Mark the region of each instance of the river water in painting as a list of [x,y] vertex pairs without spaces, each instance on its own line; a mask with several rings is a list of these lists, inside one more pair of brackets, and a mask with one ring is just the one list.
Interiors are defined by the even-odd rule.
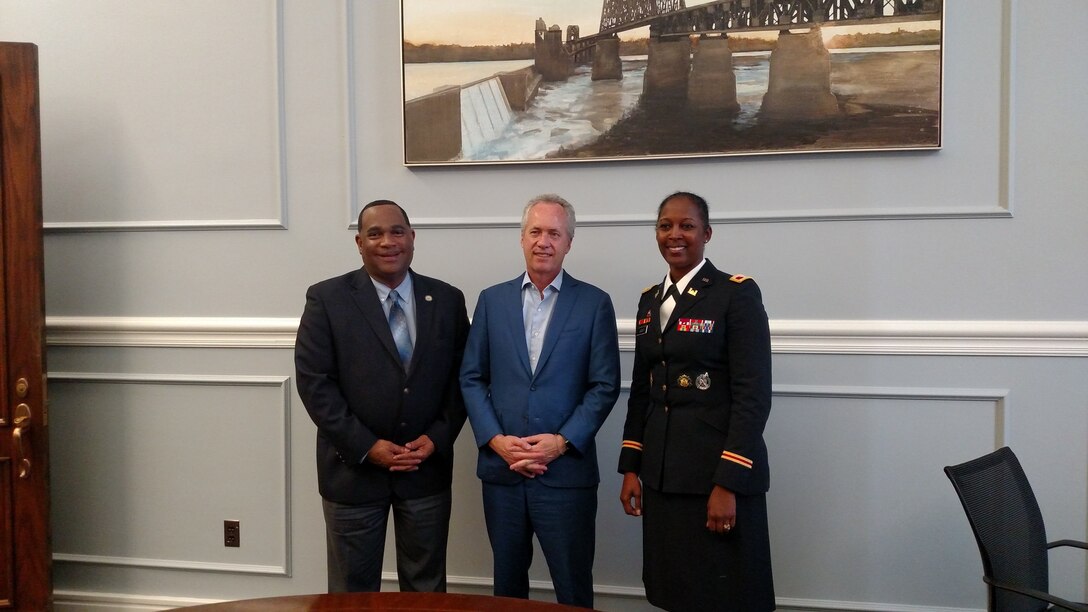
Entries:
[[[581,66],[567,81],[542,84],[529,109],[514,113],[513,119],[501,135],[477,150],[469,161],[534,160],[544,159],[560,150],[569,150],[592,144],[638,106],[646,64],[646,57],[623,57],[623,79],[616,81],[592,81],[590,66]],[[940,49],[936,46],[831,50],[833,93],[860,103],[904,106],[938,112],[940,102]],[[464,85],[487,78],[499,72],[515,70],[530,65],[530,60],[405,65],[404,80],[405,98],[412,99],[448,85]],[[732,122],[732,129],[739,134],[756,126],[759,108],[767,88],[770,52],[734,53],[734,70],[737,82],[737,97],[741,110]]]

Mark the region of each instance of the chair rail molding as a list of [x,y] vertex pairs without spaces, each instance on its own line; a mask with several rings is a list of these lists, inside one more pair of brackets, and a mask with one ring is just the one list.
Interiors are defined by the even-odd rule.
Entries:
[[1088,356],[1088,321],[1063,321],[905,320],[777,320],[771,322],[772,348],[775,353],[814,354],[864,354],[885,355],[1079,357]]
[[[771,320],[772,350],[779,354],[965,356],[1088,357],[1088,321],[874,320],[797,320]],[[114,317],[48,316],[46,320],[46,336],[48,346],[91,347],[227,348],[293,348],[299,320],[293,317]],[[636,326],[634,319],[619,319],[620,349],[626,352],[634,351]]]

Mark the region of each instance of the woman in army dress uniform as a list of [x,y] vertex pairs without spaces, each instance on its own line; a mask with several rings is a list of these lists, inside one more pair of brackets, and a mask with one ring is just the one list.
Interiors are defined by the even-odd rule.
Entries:
[[643,578],[650,603],[667,610],[760,612],[775,609],[765,495],[770,480],[763,432],[771,406],[771,356],[768,320],[757,284],[751,278],[719,272],[703,255],[712,234],[706,201],[696,195],[680,191],[667,197],[659,206],[656,233],[659,249],[670,270],[662,283],[644,290],[637,311],[636,352],[618,471],[624,475],[620,497],[626,514],[642,517],[644,556]]

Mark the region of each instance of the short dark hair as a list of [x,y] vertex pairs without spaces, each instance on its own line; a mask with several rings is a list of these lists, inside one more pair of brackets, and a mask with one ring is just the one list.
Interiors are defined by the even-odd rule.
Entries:
[[662,200],[657,209],[657,216],[660,217],[663,208],[668,201],[679,198],[686,198],[698,208],[700,218],[706,228],[710,226],[708,205],[705,199],[693,193],[684,191],[678,191],[669,195]]
[[401,213],[405,221],[406,225],[410,228],[411,224],[407,213],[401,206],[392,200],[384,199],[378,199],[370,202],[363,207],[358,215],[357,226],[361,232],[362,226],[362,218],[365,211],[373,207],[387,205],[395,206]]

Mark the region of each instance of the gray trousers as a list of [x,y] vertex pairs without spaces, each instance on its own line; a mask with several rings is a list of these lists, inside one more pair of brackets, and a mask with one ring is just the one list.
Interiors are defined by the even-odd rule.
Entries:
[[350,505],[322,500],[326,526],[329,592],[379,592],[389,510],[393,512],[399,589],[406,592],[446,592],[446,555],[452,495],[450,489],[437,495],[409,500],[391,498],[360,505]]

